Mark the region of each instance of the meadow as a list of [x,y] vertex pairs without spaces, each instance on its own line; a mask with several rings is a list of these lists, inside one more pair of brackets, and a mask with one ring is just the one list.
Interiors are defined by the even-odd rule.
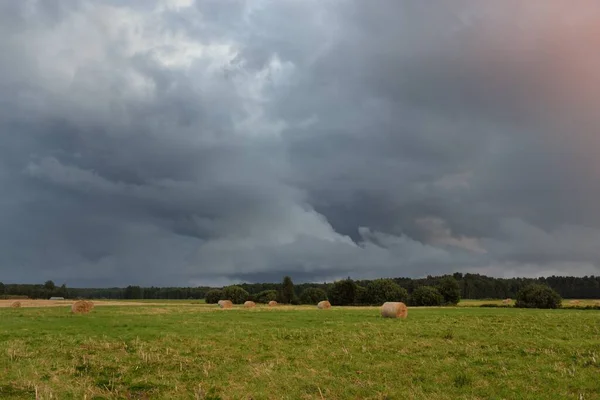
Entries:
[[600,311],[570,309],[548,310],[466,307],[430,308],[410,308],[407,320],[382,319],[376,307],[317,309],[313,307],[288,307],[220,310],[214,305],[167,302],[160,304],[97,306],[89,315],[70,315],[68,307],[0,308],[0,399],[378,399],[600,399]]

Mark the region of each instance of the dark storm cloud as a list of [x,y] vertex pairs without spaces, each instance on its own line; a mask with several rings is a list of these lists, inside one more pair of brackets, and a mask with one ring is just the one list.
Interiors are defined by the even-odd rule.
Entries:
[[[215,1],[74,2],[56,1],[0,2],[0,91],[0,183],[4,189],[0,204],[0,281],[22,281],[52,279],[74,285],[153,284],[224,284],[240,280],[278,280],[283,273],[305,280],[434,274],[465,270],[501,275],[574,274],[599,273],[600,217],[593,200],[599,196],[600,163],[593,157],[600,143],[591,133],[598,122],[587,107],[599,82],[592,57],[594,17],[600,16],[600,6],[588,1],[578,10],[544,3],[457,1],[434,6],[418,1],[345,2],[291,1]],[[572,63],[550,67],[562,57],[570,57]],[[572,52],[574,42],[584,47]]]

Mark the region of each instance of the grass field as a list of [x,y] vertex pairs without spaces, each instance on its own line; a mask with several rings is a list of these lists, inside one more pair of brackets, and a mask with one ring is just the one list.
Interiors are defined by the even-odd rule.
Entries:
[[220,310],[211,305],[189,304],[178,305],[172,302],[164,305],[146,305],[97,307],[88,315],[71,315],[66,307],[0,309],[0,399],[35,399],[88,399],[432,399],[600,399],[600,312],[595,310],[528,310],[509,308],[433,308],[411,309],[407,320],[380,319],[377,308],[338,308],[319,310],[313,307],[290,307]]

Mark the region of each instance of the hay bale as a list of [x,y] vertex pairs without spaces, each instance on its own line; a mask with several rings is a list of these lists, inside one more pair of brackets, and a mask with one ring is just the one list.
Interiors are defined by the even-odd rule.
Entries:
[[94,303],[90,301],[80,300],[75,302],[74,302],[71,307],[71,313],[78,314],[86,314],[90,312],[94,307]]
[[16,301],[11,304],[12,309],[13,308],[18,308],[22,307],[22,303],[20,301]]
[[507,298],[501,302],[505,305],[507,305],[511,304],[512,299],[508,298]]
[[317,304],[317,308],[320,309],[330,309],[331,307],[331,305],[329,301],[325,300],[326,301],[321,301]]
[[273,301],[269,301],[268,306],[270,307],[274,307],[278,305],[277,301],[271,300]]
[[256,307],[256,303],[252,301],[247,301],[244,303],[244,307],[247,308],[252,308]]
[[404,303],[400,302],[387,302],[382,305],[381,310],[381,316],[384,318],[406,318],[408,313],[407,307]]
[[578,300],[571,300],[570,303],[570,305],[579,305],[580,303],[580,301]]
[[233,303],[229,300],[219,300],[218,302],[218,306],[223,309],[228,309],[233,308]]

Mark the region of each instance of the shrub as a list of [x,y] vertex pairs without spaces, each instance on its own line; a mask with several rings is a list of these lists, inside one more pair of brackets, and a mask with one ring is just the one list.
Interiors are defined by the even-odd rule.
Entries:
[[205,302],[208,304],[215,304],[221,299],[223,291],[218,289],[213,289],[208,291],[205,295]]
[[600,310],[600,305],[587,305],[585,306],[579,307],[578,310]]
[[370,304],[380,305],[386,302],[406,302],[408,297],[408,293],[405,289],[401,287],[391,279],[379,279],[372,281],[367,285],[366,292],[366,302]]
[[352,280],[348,278],[344,280],[334,282],[333,286],[329,289],[328,298],[332,305],[342,306],[346,305],[350,305],[355,303],[357,292],[357,284]]
[[301,304],[311,304],[313,305],[319,303],[320,301],[327,300],[327,295],[325,291],[319,288],[309,287],[302,292],[300,296],[300,300]]
[[260,292],[253,297],[255,297],[255,301],[258,303],[266,304],[277,299],[277,291],[275,290],[266,290],[261,292]]
[[532,284],[527,286],[518,292],[515,307],[524,308],[534,308],[553,309],[561,307],[562,300],[559,294],[551,288],[547,286],[538,284]]
[[449,305],[457,305],[460,300],[460,288],[458,283],[454,277],[448,276],[441,279],[437,287],[438,290],[442,296],[444,304]]
[[420,286],[414,290],[410,298],[411,305],[418,306],[438,306],[442,305],[443,301],[443,297],[435,287],[427,286]]
[[224,288],[222,294],[221,298],[226,300],[230,300],[233,304],[243,304],[247,299],[249,295],[248,292],[239,286],[232,285],[234,286],[229,286]]

